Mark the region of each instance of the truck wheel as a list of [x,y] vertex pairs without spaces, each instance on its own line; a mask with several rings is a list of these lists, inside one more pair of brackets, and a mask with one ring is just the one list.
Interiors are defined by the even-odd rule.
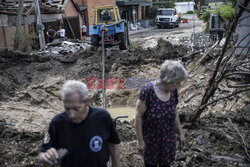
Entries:
[[127,33],[119,33],[118,35],[118,39],[120,42],[119,46],[120,50],[127,50],[128,48],[128,37]]
[[94,46],[98,47],[99,45],[99,39],[98,35],[92,35],[91,38],[91,44]]

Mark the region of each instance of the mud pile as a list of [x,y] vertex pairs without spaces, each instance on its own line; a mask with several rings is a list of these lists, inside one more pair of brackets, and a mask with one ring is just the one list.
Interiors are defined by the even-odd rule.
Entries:
[[37,159],[37,153],[43,137],[43,133],[36,132],[38,133],[23,131],[19,131],[16,129],[8,127],[4,125],[0,125],[0,166],[3,167],[18,167],[23,166],[25,167],[30,166],[34,166],[39,167],[43,166]]
[[[196,126],[192,127],[184,127],[184,132],[186,135],[187,146],[180,150],[177,145],[176,160],[171,166],[176,167],[181,167],[185,166],[189,167],[198,166],[210,167],[211,166],[215,167],[224,166],[226,167],[231,166],[242,166],[245,162],[244,151],[242,147],[239,143],[240,139],[239,136],[235,136],[232,130],[232,126],[229,124],[221,124],[227,120],[223,115],[218,116],[208,115],[200,120]],[[37,159],[37,151],[41,143],[44,133],[42,132],[36,132],[18,131],[12,128],[0,125],[0,166],[30,166],[39,167],[43,166]],[[123,122],[117,121],[117,130],[122,142],[120,146],[120,158],[122,167],[143,167],[143,161],[142,157],[138,152],[136,146],[136,140],[133,121],[131,122]],[[248,132],[246,138],[250,137],[249,123],[243,121],[244,118],[239,115],[233,119],[233,123],[239,127],[240,131]],[[233,161],[224,160],[230,157]],[[242,113],[242,110],[237,111]]]
[[[5,50],[0,50],[0,118],[9,123],[15,124],[15,129],[0,125],[1,131],[0,151],[2,164],[0,166],[20,166],[21,163],[25,166],[38,166],[42,165],[36,159],[36,152],[49,123],[55,114],[60,113],[63,109],[59,93],[61,85],[68,79],[74,79],[86,81],[86,77],[94,77],[101,80],[102,72],[101,64],[102,60],[100,49],[91,48],[86,50],[65,55],[35,54],[26,54]],[[180,45],[173,45],[169,42],[159,39],[158,44],[155,48],[144,50],[138,47],[134,50],[124,51],[120,51],[113,49],[107,49],[106,64],[105,63],[106,78],[123,79],[122,88],[118,89],[116,84],[114,89],[106,89],[108,107],[120,106],[125,107],[125,106],[134,107],[137,99],[140,86],[149,79],[157,79],[159,74],[159,68],[161,63],[167,59],[181,59],[185,61],[186,67],[189,71],[189,78],[182,86],[179,92],[179,108],[181,120],[184,122],[189,114],[199,105],[204,90],[215,63],[212,57],[204,62],[203,65],[196,66],[196,63],[201,55],[197,54],[195,57],[187,56],[188,49]],[[246,101],[250,102],[249,98],[244,97],[235,102],[233,97],[231,100],[219,102],[214,106],[209,106],[206,112],[202,115],[200,120],[195,127],[184,126],[184,132],[186,136],[187,146],[182,151],[178,150],[176,157],[177,161],[172,166],[236,166],[241,163],[242,165],[245,159],[242,147],[241,140],[227,120],[228,115],[232,120],[244,134],[249,134],[249,123],[245,120],[248,120],[249,116],[245,117],[247,109],[244,109],[242,113],[234,109],[244,107]],[[122,167],[139,167],[143,166],[142,158],[137,151],[133,121],[129,122],[126,121],[117,123],[117,130],[122,140],[121,147],[121,157]],[[91,89],[90,92],[93,97],[93,105],[97,106],[101,106],[101,89]],[[237,159],[237,161],[225,161],[217,158],[219,156],[225,156]],[[134,87],[128,84],[131,78],[134,78]],[[215,95],[219,96],[221,92],[219,92]],[[244,138],[249,139],[249,135]]]

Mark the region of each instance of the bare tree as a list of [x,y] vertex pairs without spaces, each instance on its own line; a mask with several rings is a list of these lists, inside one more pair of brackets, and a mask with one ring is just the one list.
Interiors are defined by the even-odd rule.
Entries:
[[[246,56],[236,55],[234,54],[235,48],[237,48],[244,39],[245,38],[249,37],[250,34],[248,34],[240,41],[236,47],[230,50],[228,49],[231,36],[234,31],[238,21],[240,17],[246,8],[240,6],[248,7],[249,0],[245,0],[243,4],[239,6],[240,8],[233,22],[227,35],[225,43],[220,54],[216,63],[215,69],[212,75],[209,80],[204,94],[201,103],[198,108],[194,112],[189,119],[190,122],[195,122],[196,120],[206,108],[207,106],[219,101],[220,100],[234,96],[238,94],[250,91],[250,83],[242,83],[237,85],[233,85],[229,81],[233,79],[241,78],[242,79],[250,77],[249,68],[250,61],[249,58],[249,47],[248,49],[249,41],[245,47],[246,49],[247,47],[247,52]],[[215,94],[217,90],[218,92],[220,85],[222,88],[222,81],[225,81],[228,88],[233,88],[233,90],[230,94],[223,97],[217,98],[216,100],[210,101],[210,100]]]

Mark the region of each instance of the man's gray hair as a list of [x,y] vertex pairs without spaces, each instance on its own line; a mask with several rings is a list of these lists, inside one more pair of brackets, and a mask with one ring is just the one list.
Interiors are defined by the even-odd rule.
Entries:
[[61,90],[61,96],[63,100],[64,100],[71,96],[75,93],[79,93],[80,99],[80,101],[85,102],[88,100],[89,96],[88,90],[86,84],[82,82],[74,80],[70,80],[66,82],[63,86]]
[[188,78],[188,74],[182,63],[179,61],[169,60],[165,60],[163,64],[161,65],[160,74],[160,78],[161,82],[167,83],[178,82],[182,81]]

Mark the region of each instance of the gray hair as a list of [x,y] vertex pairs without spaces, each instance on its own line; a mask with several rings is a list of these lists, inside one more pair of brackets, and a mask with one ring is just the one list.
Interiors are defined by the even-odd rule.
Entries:
[[179,82],[184,80],[187,79],[188,75],[188,74],[186,70],[180,61],[169,60],[165,60],[163,64],[161,65],[160,74],[160,78],[161,82],[168,83],[175,82]]
[[75,93],[79,93],[81,103],[82,102],[86,102],[88,100],[89,96],[88,90],[86,84],[82,82],[74,80],[70,80],[66,82],[63,86],[61,90],[61,96],[63,100],[64,100],[71,96]]

